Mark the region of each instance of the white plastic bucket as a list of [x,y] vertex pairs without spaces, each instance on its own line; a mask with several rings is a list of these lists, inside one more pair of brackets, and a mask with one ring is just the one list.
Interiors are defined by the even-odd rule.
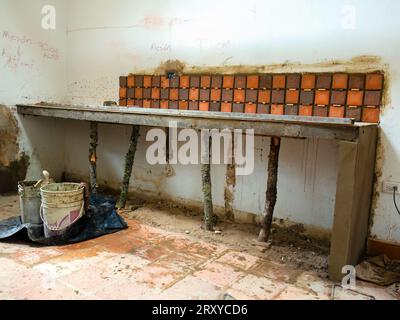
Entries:
[[49,237],[63,234],[67,228],[80,219],[84,214],[84,187],[79,184],[73,183],[53,183],[40,188],[41,196],[41,202],[40,215],[44,224],[45,236]]

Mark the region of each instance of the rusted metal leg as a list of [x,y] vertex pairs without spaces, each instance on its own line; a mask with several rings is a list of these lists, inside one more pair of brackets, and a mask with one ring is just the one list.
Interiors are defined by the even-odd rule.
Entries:
[[263,214],[263,218],[261,224],[261,229],[259,234],[258,241],[263,242],[267,242],[269,239],[276,200],[277,200],[277,193],[278,171],[278,167],[281,137],[271,137],[271,143],[268,164],[268,179],[267,186],[266,199]]
[[97,156],[96,151],[98,144],[98,123],[96,122],[90,122],[90,144],[89,151],[90,173],[90,187],[91,193],[96,194],[97,194],[98,185],[97,182],[97,168],[96,170]]
[[125,165],[123,181],[122,183],[120,197],[117,206],[119,208],[125,208],[128,193],[129,185],[133,167],[134,159],[140,134],[139,135],[140,126],[133,125],[132,128],[132,132],[129,145],[129,148],[125,158]]
[[[213,211],[212,195],[211,178],[211,167],[210,160],[208,164],[201,164],[202,184],[203,197],[204,205],[204,229],[208,231],[214,231],[214,227],[216,223],[216,217]],[[211,137],[210,139],[209,146],[211,151]],[[209,161],[210,159],[210,152],[209,154]]]

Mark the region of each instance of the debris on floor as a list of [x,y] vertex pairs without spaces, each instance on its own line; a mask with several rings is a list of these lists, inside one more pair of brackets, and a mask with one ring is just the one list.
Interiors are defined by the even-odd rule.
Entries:
[[374,283],[378,285],[385,286],[391,285],[397,282],[400,282],[400,261],[394,260],[390,260],[386,255],[381,255],[379,256],[370,258],[364,261],[356,267],[356,273],[358,278],[362,280]]
[[[44,247],[20,238],[22,233],[0,242],[0,262],[2,269],[0,276],[0,299],[78,299],[83,300],[148,299],[171,300],[175,299],[250,300],[270,299],[283,300],[305,299],[310,300],[331,300],[334,283],[328,280],[325,268],[328,250],[318,250],[319,245],[300,238],[300,242],[295,241],[295,236],[287,232],[283,241],[279,241],[279,232],[274,234],[272,246],[263,253],[254,244],[253,240],[258,234],[256,227],[225,223],[221,225],[222,235],[201,230],[202,218],[198,216],[168,209],[157,209],[144,204],[136,211],[120,210],[119,213],[125,220],[129,227],[116,233],[82,242],[60,246]],[[386,288],[362,281],[357,281],[357,294],[339,288],[335,289],[334,299],[365,299],[370,296],[376,299],[394,300],[399,299]],[[18,214],[19,208],[16,196],[0,197],[0,219]],[[313,261],[320,264],[323,268],[312,266]],[[284,256],[286,263],[280,261]]]

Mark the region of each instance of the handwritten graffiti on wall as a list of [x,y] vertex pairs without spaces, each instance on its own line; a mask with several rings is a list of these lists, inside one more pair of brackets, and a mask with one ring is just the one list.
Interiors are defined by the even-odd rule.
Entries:
[[26,36],[21,36],[11,33],[10,31],[4,30],[2,33],[2,38],[16,44],[20,46],[28,46],[35,47],[40,50],[41,54],[44,59],[55,60],[60,60],[60,53],[58,48],[52,46],[48,43],[44,41],[36,41]]

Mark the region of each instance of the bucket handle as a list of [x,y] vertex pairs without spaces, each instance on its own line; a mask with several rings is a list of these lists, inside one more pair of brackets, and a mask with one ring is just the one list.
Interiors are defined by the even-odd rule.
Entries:
[[53,231],[59,231],[64,230],[71,226],[74,223],[80,219],[84,214],[84,206],[85,202],[83,200],[79,215],[78,216],[71,224],[67,226],[62,228],[60,227],[53,227],[49,226],[46,220],[44,219],[43,214],[43,207],[41,204],[40,209],[40,217],[44,224],[47,229]]

